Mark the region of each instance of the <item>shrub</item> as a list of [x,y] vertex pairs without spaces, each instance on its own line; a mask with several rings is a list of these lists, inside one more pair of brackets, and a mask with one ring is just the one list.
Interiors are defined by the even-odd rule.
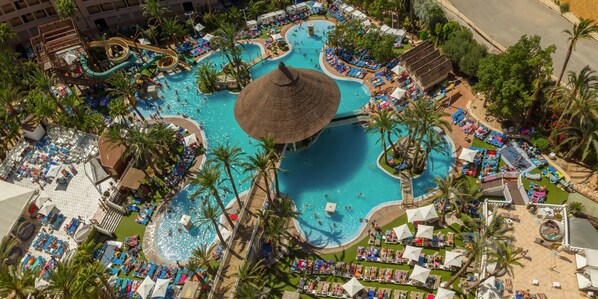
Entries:
[[563,14],[569,12],[570,8],[569,3],[563,3],[559,5],[560,9],[560,12]]
[[110,195],[109,191],[104,191],[103,194],[104,197],[108,197]]
[[429,36],[429,32],[425,30],[419,33],[419,36],[420,40],[427,40]]
[[540,138],[534,139],[533,138],[532,142],[540,151],[545,152],[549,149],[550,145],[547,139],[543,137],[538,137]]
[[582,203],[578,202],[570,202],[567,207],[569,214],[573,215],[574,216],[578,216],[582,214],[585,208],[585,207]]

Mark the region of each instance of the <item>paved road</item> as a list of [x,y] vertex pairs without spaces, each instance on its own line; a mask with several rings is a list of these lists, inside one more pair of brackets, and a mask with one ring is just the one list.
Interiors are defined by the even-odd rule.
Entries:
[[[450,0],[457,9],[495,40],[506,47],[516,43],[521,36],[525,34],[532,35],[536,34],[542,36],[542,46],[553,44],[557,46],[556,52],[553,56],[554,66],[554,73],[558,75],[562,67],[568,46],[567,39],[567,34],[561,31],[567,29],[571,30],[573,25],[563,17],[535,0]],[[578,71],[588,64],[593,69],[598,71],[598,41],[591,39],[578,42],[569,62],[567,70]]]

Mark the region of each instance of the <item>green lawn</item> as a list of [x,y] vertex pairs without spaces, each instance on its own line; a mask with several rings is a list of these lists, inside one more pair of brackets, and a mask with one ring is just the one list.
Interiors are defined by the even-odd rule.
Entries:
[[[522,183],[526,190],[529,190],[529,185],[531,181],[541,186],[545,186],[548,191],[546,197],[545,203],[550,204],[562,204],[568,199],[569,193],[561,189],[555,184],[549,181],[549,179],[543,176],[540,181],[530,180],[526,178],[522,178]],[[541,173],[547,166],[546,167],[534,169],[531,173]]]
[[398,56],[399,55],[403,54],[403,53],[412,48],[412,47],[411,43],[406,43],[408,44],[403,44],[403,47],[401,48],[395,48],[393,49],[393,53]]
[[[293,253],[294,257],[284,259],[280,260],[272,270],[271,274],[273,279],[276,283],[272,288],[272,294],[277,298],[281,298],[284,291],[295,291],[301,275],[297,273],[290,273],[290,267],[293,262],[293,258],[329,260],[360,264],[365,267],[370,266],[375,266],[379,268],[386,268],[408,270],[411,266],[362,261],[355,261],[358,246],[369,246],[367,236],[357,244],[345,250],[330,254],[318,255],[296,250]],[[388,288],[396,290],[419,291],[427,293],[432,292],[432,290],[411,286],[399,285],[388,283],[384,283],[359,281],[365,286]],[[455,225],[441,229],[438,227],[436,228],[446,233],[450,231],[454,232],[456,237],[455,242],[457,246],[463,246],[463,242],[459,237],[462,229]],[[407,222],[406,215],[403,215],[386,225],[382,227],[382,232]],[[439,270],[432,270],[432,274],[441,276],[443,281],[447,281],[454,274],[449,271]],[[326,275],[320,275],[320,279],[331,282],[345,282],[349,279]],[[444,254],[445,249],[428,248],[424,248],[423,252],[427,254],[433,254],[438,250],[440,254]],[[400,245],[383,244],[383,247],[396,250],[405,247]],[[315,298],[314,296],[302,293],[301,298]],[[316,279],[317,275],[303,275],[309,279]],[[459,280],[457,280],[453,286],[456,290],[461,291],[457,287]],[[408,224],[414,232],[413,224]]]

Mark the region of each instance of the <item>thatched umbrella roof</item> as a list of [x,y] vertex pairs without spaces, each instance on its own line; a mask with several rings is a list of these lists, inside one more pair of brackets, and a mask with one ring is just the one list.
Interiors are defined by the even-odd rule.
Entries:
[[242,90],[236,102],[234,111],[236,119],[243,130],[253,138],[272,137],[277,144],[290,143],[302,141],[314,135],[328,124],[336,114],[340,101],[340,91],[335,81],[331,78],[317,71],[287,67],[280,61],[278,68],[267,74],[253,81]]

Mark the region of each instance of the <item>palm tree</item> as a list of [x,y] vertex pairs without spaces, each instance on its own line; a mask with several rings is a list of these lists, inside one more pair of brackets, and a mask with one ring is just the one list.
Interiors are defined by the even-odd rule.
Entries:
[[238,31],[234,23],[220,22],[218,28],[215,32],[216,37],[212,41],[218,45],[227,59],[230,65],[238,87],[241,88],[245,85],[247,72],[242,62],[241,55],[244,48],[242,47],[237,47],[237,33]]
[[6,107],[7,111],[10,115],[14,115],[16,111],[14,106],[15,102],[18,102],[23,95],[23,93],[19,91],[19,89],[11,83],[2,80],[0,88],[0,107]]
[[560,85],[563,76],[573,50],[575,49],[577,42],[581,39],[591,38],[591,33],[598,32],[598,25],[594,24],[594,20],[581,18],[579,24],[575,24],[572,30],[563,30],[564,33],[568,34],[569,45],[562,68],[557,81],[556,86]]
[[221,172],[218,166],[215,163],[209,162],[200,169],[196,175],[197,176],[191,180],[191,185],[199,187],[197,191],[191,197],[197,197],[201,193],[207,191],[215,198],[219,206],[223,212],[230,226],[231,230],[234,228],[234,222],[230,218],[229,214],[226,212],[226,208],[218,192],[217,188],[221,182]]
[[143,4],[141,4],[142,12],[143,16],[148,18],[148,25],[149,21],[153,21],[157,24],[162,24],[164,16],[170,13],[170,9],[166,7],[161,5],[160,0],[145,0]]
[[481,258],[487,251],[488,246],[499,243],[513,240],[513,236],[507,233],[512,232],[512,228],[508,226],[504,218],[494,209],[492,211],[493,216],[489,224],[485,218],[477,218],[469,220],[467,226],[474,231],[473,238],[466,246],[464,256],[467,259],[465,263],[451,278],[445,285],[446,288],[451,287],[454,282],[465,273],[468,267],[476,261],[479,261]]
[[243,204],[240,199],[238,192],[232,173],[231,168],[242,165],[243,162],[242,157],[244,153],[240,147],[236,146],[232,146],[228,143],[224,145],[218,144],[212,151],[212,155],[215,157],[210,160],[213,162],[217,161],[223,166],[230,182],[238,205],[241,210],[243,208]]
[[431,140],[439,136],[433,136],[439,134],[433,129],[437,127],[448,131],[452,130],[450,122],[444,119],[448,114],[434,109],[434,105],[424,100],[419,100],[412,105],[406,110],[404,119],[403,121],[407,124],[409,128],[407,148],[412,147],[415,149],[412,166],[414,172],[419,173],[423,171],[428,152],[424,151],[424,155],[421,161],[422,146],[425,140]]
[[258,150],[254,155],[248,157],[247,161],[244,166],[246,172],[251,172],[254,180],[259,178],[263,179],[264,187],[262,187],[260,183],[255,184],[266,192],[268,202],[271,208],[273,204],[271,196],[270,181],[270,161],[269,156],[266,152],[262,150]]
[[261,279],[265,273],[265,269],[264,260],[261,259],[254,263],[249,261],[238,267],[238,272],[234,275],[239,278],[240,283],[244,283],[253,282]]
[[93,260],[93,257],[96,253],[101,247],[102,245],[92,240],[87,240],[78,246],[76,254],[73,257],[73,261],[74,265],[84,267],[89,264],[89,262]]
[[67,111],[62,104],[54,94],[52,89],[55,79],[52,75],[48,73],[43,70],[38,66],[31,71],[28,80],[48,98],[55,102],[57,107],[62,111],[65,112]]
[[385,161],[386,165],[389,165],[386,142],[388,142],[393,150],[394,155],[398,153],[398,152],[394,143],[391,139],[391,134],[396,133],[397,129],[397,121],[394,110],[381,110],[370,114],[370,119],[366,125],[366,131],[372,133],[379,133],[380,135],[379,142],[380,140],[383,150],[383,154]]
[[549,89],[549,93],[552,97],[551,101],[557,108],[561,106],[563,110],[557,122],[558,124],[562,123],[564,118],[569,115],[569,111],[573,103],[578,96],[586,92],[597,85],[598,79],[594,71],[589,68],[589,66],[585,66],[578,74],[572,71],[568,72],[568,82],[566,86],[561,86],[560,84],[554,87]]
[[184,27],[181,23],[180,24],[176,18],[167,18],[169,19],[164,19],[162,23],[163,34],[169,39],[171,45],[176,45],[179,36],[181,36],[184,32]]
[[200,64],[199,64],[197,68],[195,73],[196,83],[198,87],[202,93],[212,93],[217,91],[217,87],[216,83],[218,79],[218,72],[214,63],[212,62],[205,62]]
[[260,146],[267,154],[270,161],[270,168],[274,175],[275,191],[276,191],[275,196],[277,199],[280,193],[279,185],[278,172],[283,170],[278,168],[278,164],[281,159],[277,148],[277,144],[272,136],[268,136],[260,138]]
[[0,270],[2,270],[9,266],[9,260],[12,252],[14,248],[18,247],[18,239],[5,236],[0,243]]
[[6,22],[0,22],[0,44],[5,44],[10,41],[13,40],[16,35],[16,34],[10,25]]
[[454,197],[457,190],[459,188],[463,181],[455,179],[452,174],[448,174],[445,178],[438,176],[434,178],[434,182],[436,186],[427,190],[429,192],[437,192],[437,197],[441,204],[439,211],[440,216],[438,221],[439,225],[444,226],[447,207],[451,205],[450,203]]
[[246,11],[248,19],[256,19],[258,15],[260,15],[261,14],[264,3],[263,1],[255,1],[251,0],[247,5],[247,11]]
[[204,267],[204,265],[207,269],[209,273],[213,271],[213,269],[209,262],[211,259],[211,254],[210,254],[213,248],[213,245],[204,244],[202,243],[192,250],[192,255],[194,259],[198,261],[198,264],[196,268]]
[[596,115],[596,111],[598,111],[598,89],[581,92],[575,99],[574,99],[569,108],[569,117],[568,124],[582,124],[588,121],[593,121]]
[[203,223],[211,223],[213,226],[221,243],[225,247],[227,247],[226,242],[220,230],[219,219],[223,212],[217,207],[212,206],[208,200],[206,200],[205,203],[200,206],[200,221]]
[[135,93],[137,89],[135,84],[133,84],[133,80],[123,71],[120,71],[112,74],[107,81],[109,85],[106,89],[108,95],[117,99],[123,101],[124,104],[132,107],[140,118],[145,122],[145,119],[140,111],[136,108],[136,100]]
[[79,266],[76,275],[76,279],[74,293],[74,298],[103,298],[114,299],[116,298],[114,290],[108,280],[107,268],[103,264],[96,260],[92,261],[90,260],[84,265]]
[[453,200],[452,203],[456,210],[456,217],[460,218],[462,212],[469,202],[470,203],[475,200],[479,200],[483,196],[482,191],[480,185],[475,182],[471,181],[463,180],[463,183],[458,186],[456,193],[456,200]]
[[575,125],[557,129],[557,133],[566,134],[566,138],[559,144],[559,148],[568,147],[565,156],[570,157],[576,154],[581,154],[581,161],[596,161],[598,156],[598,117],[594,117],[593,120]]
[[290,196],[286,194],[282,194],[278,199],[274,211],[276,216],[285,219],[296,219],[301,213],[295,209],[295,205],[294,201]]
[[504,271],[511,277],[515,278],[514,271],[514,266],[524,267],[521,261],[524,257],[522,253],[524,249],[520,247],[516,247],[511,244],[501,243],[493,244],[497,247],[489,253],[490,259],[489,257],[488,263],[494,263],[497,265],[495,269],[492,273],[488,273],[485,277],[479,280],[471,287],[474,288],[481,284],[485,281],[491,277],[495,276]]
[[18,265],[12,265],[0,271],[0,296],[7,298],[14,296],[19,299],[25,299],[39,291],[35,287],[35,281],[39,274],[38,272],[30,270],[24,270]]
[[45,290],[52,296],[57,298],[68,299],[75,298],[76,289],[77,287],[77,276],[76,274],[78,270],[75,264],[72,259],[66,259],[66,260],[58,262],[56,266],[49,276],[48,280],[49,284],[47,285]]
[[126,146],[123,155],[125,159],[133,159],[135,165],[144,171],[149,165],[155,173],[160,173],[155,164],[155,160],[170,154],[170,148],[176,141],[175,132],[167,128],[162,124],[155,124],[151,126],[136,127],[138,126],[125,127],[117,124],[106,131],[106,137],[113,147]]

